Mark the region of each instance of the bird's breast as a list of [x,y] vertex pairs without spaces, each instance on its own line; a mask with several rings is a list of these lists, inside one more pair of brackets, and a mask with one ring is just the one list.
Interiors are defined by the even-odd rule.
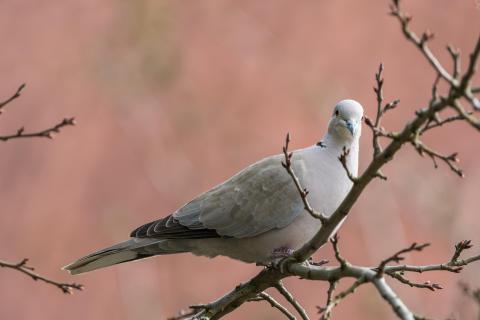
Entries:
[[314,158],[304,163],[304,167],[300,179],[302,186],[306,188],[309,192],[307,199],[312,207],[316,210],[321,212],[327,216],[331,215],[341,203],[351,188],[352,184],[347,175],[346,172],[335,153],[332,152],[321,156],[319,160]]

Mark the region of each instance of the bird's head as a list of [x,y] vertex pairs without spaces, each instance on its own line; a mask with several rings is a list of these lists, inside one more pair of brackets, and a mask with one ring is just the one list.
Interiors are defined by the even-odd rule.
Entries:
[[343,100],[338,102],[333,111],[332,117],[329,123],[328,131],[331,136],[345,141],[352,141],[359,138],[361,133],[361,126],[363,115],[363,108],[361,104],[356,101],[352,100]]

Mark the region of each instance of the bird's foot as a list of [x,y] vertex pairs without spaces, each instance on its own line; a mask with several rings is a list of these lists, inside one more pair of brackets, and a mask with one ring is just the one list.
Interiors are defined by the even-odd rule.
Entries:
[[280,247],[278,248],[273,250],[271,257],[272,261],[271,266],[276,269],[280,270],[281,273],[285,273],[287,270],[288,265],[297,261],[295,257],[293,257],[294,250],[290,248],[286,247]]
[[[272,259],[270,264],[258,263],[256,264],[263,266],[273,268],[278,270],[282,273],[288,272],[288,266],[293,263],[299,263],[295,257],[293,256],[294,250],[290,248],[286,247],[279,247],[272,252],[271,259]],[[313,261],[312,256],[308,260],[301,262],[307,266],[321,266],[330,262],[327,260]]]

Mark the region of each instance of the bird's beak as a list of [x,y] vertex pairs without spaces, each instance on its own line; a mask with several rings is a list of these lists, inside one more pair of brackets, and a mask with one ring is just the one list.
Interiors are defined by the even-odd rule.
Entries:
[[356,128],[356,124],[350,120],[346,120],[345,123],[346,127],[352,135],[353,137]]

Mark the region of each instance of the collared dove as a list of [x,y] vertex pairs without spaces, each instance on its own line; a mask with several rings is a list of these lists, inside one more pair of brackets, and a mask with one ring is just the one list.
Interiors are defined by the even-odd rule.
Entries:
[[[146,224],[133,231],[130,239],[82,258],[64,267],[73,275],[129,261],[160,255],[187,252],[210,257],[221,255],[249,263],[267,264],[283,256],[287,256],[311,239],[321,226],[320,221],[314,218],[304,209],[304,205],[292,179],[281,165],[284,156],[280,154],[263,159],[251,165],[224,182],[197,197],[167,217]],[[359,103],[353,100],[343,100],[336,105],[329,123],[327,133],[320,142],[313,146],[294,151],[292,159],[292,167],[302,186],[309,190],[308,199],[312,207],[328,216],[334,212],[351,188],[352,183],[338,158],[342,153],[344,147],[350,150],[346,160],[346,166],[355,177],[358,171],[358,157],[363,109]]]

